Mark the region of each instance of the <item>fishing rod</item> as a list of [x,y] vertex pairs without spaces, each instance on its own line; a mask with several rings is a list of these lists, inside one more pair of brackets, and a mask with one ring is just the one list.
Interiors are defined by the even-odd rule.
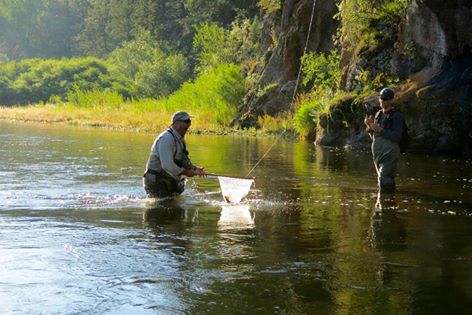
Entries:
[[212,173],[205,173],[205,175],[203,176],[210,177],[225,177],[229,178],[246,179],[255,179],[255,177],[251,177],[237,176],[224,175]]

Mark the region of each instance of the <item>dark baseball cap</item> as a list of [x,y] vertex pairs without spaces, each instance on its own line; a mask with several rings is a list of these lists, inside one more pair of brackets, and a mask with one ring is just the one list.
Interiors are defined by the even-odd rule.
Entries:
[[379,96],[382,100],[390,100],[394,98],[394,91],[392,89],[386,88],[384,88],[380,91]]

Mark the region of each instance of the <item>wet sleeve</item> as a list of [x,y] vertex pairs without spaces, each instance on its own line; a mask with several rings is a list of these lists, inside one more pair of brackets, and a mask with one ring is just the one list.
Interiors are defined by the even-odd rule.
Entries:
[[173,156],[175,149],[175,144],[173,138],[164,136],[158,141],[157,146],[161,163],[162,168],[168,173],[173,176],[177,177],[181,174],[184,169],[176,165],[174,161]]
[[403,118],[401,114],[397,112],[393,115],[393,124],[392,129],[384,129],[380,132],[380,136],[395,142],[399,142],[400,139],[402,134],[403,124]]

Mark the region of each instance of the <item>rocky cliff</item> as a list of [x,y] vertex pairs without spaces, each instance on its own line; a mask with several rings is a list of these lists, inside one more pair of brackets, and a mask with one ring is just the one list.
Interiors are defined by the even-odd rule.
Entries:
[[[369,54],[363,54],[351,47],[342,47],[344,76],[343,87],[347,92],[352,88],[355,77],[361,67],[382,70],[388,67],[389,73],[401,81],[394,86],[397,97],[396,105],[405,115],[412,138],[411,152],[446,153],[472,155],[472,22],[472,0],[410,0],[392,42]],[[259,86],[263,87],[275,82],[263,93],[248,95],[237,121],[242,125],[254,123],[254,117],[263,114],[273,115],[290,107],[298,71],[300,57],[303,53],[304,44],[309,26],[313,0],[285,0],[281,12],[266,20],[267,28],[279,35],[277,45],[267,53],[267,63],[261,72]],[[347,99],[332,108],[330,113],[320,119],[321,129],[316,132],[316,144],[334,146],[351,146],[357,148],[368,148],[369,141],[362,125],[366,108],[378,107],[376,96],[372,95],[362,100]],[[315,14],[308,46],[309,51],[327,52],[334,47],[333,36],[337,32],[338,22],[332,18],[337,12],[336,0],[315,0]]]
[[[266,114],[273,115],[290,109],[300,66],[300,59],[306,46],[308,51],[316,51],[328,53],[334,46],[333,39],[339,23],[333,18],[337,11],[336,0],[284,0],[282,9],[273,14],[266,17],[264,21],[263,33],[261,41],[266,52],[266,62],[260,70],[260,77],[257,83],[258,87],[247,95],[245,103],[234,122],[243,126],[253,126],[258,116]],[[311,31],[307,42],[308,33],[314,4],[315,8]]]

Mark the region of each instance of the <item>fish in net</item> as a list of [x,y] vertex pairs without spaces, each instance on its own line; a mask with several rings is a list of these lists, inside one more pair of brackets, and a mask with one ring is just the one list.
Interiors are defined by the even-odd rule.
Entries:
[[228,203],[239,203],[243,198],[247,196],[253,183],[254,183],[254,178],[239,178],[222,176],[218,176],[219,181],[221,190],[224,200]]

